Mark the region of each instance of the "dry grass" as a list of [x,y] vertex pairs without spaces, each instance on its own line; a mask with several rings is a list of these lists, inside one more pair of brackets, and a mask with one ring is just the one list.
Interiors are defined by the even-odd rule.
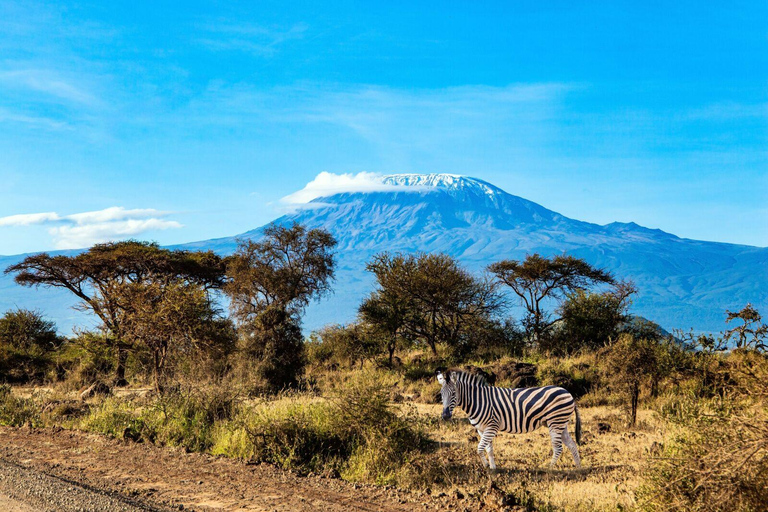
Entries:
[[[638,427],[630,431],[623,427],[625,422],[618,409],[609,407],[581,408],[583,436],[580,452],[582,459],[582,469],[576,469],[569,452],[565,451],[554,470],[547,467],[552,453],[547,429],[542,428],[532,433],[523,435],[499,434],[493,446],[499,471],[491,478],[482,468],[476,450],[478,440],[475,432],[462,413],[457,413],[453,423],[435,422],[430,434],[442,444],[438,454],[441,459],[449,459],[464,470],[451,475],[449,486],[471,493],[473,488],[484,485],[492,478],[500,488],[514,492],[524,489],[540,503],[547,503],[554,508],[575,511],[612,510],[632,508],[635,504],[634,492],[641,485],[641,472],[653,443],[663,441],[663,427],[652,411],[640,410]],[[439,417],[441,405],[419,404],[418,409],[420,414],[433,418]],[[598,422],[610,424],[611,432],[598,433]]]

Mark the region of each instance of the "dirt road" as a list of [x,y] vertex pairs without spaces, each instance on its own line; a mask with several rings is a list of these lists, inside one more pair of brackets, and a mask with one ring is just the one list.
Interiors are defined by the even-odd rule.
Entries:
[[242,462],[143,444],[114,440],[103,436],[59,429],[36,429],[0,427],[0,509],[22,512],[33,510],[80,511],[188,510],[269,511],[310,511],[337,512],[354,510],[369,511],[411,511],[464,508],[446,498],[350,483],[339,480],[312,476],[303,477],[266,465],[248,465]]

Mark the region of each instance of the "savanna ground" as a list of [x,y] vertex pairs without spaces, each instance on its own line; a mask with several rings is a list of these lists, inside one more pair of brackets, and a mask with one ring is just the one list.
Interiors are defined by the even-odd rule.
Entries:
[[[382,370],[328,372],[322,377],[324,392],[292,392],[266,398],[237,400],[237,410],[221,421],[191,420],[188,433],[178,422],[178,404],[160,405],[150,389],[125,389],[109,397],[95,396],[82,401],[75,390],[21,387],[13,389],[18,418],[5,418],[5,423],[27,425],[21,428],[4,428],[0,441],[1,458],[161,506],[200,510],[405,510],[428,509],[610,510],[635,508],[642,472],[654,448],[663,442],[668,429],[653,410],[640,409],[637,426],[628,430],[622,407],[615,405],[581,406],[583,437],[580,449],[583,467],[577,470],[567,450],[555,468],[547,467],[552,451],[546,428],[527,435],[500,434],[494,446],[499,470],[492,476],[483,469],[476,453],[477,435],[461,411],[450,422],[440,421],[441,406],[437,401],[438,384],[428,377],[411,383]],[[369,439],[350,454],[341,449],[327,451],[336,441],[332,415],[340,408],[354,407],[340,390],[356,389],[363,395],[376,385],[386,392],[387,409],[417,432],[423,446],[414,450],[413,441],[403,441],[404,459],[387,451],[401,446],[379,447],[380,439]],[[362,436],[393,435],[393,431],[373,431]],[[258,427],[271,424],[265,435]],[[290,432],[290,428],[302,428],[304,433]],[[302,453],[315,448],[322,454]],[[222,400],[211,394],[206,400]]]

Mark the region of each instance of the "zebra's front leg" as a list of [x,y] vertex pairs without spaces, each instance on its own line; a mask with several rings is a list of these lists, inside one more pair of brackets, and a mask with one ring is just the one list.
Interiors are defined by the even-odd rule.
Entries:
[[487,455],[489,462],[489,466],[490,470],[494,471],[496,470],[496,466],[493,454],[493,440],[492,438],[486,449]]
[[[494,470],[497,469],[493,455],[493,450],[492,446],[493,440],[498,431],[492,428],[488,428],[481,433],[481,438],[477,450],[484,467]],[[488,455],[488,459],[486,462],[485,451]]]

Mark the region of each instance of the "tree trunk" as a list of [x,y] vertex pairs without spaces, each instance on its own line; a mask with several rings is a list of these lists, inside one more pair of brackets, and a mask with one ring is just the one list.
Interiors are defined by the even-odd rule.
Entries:
[[157,350],[153,352],[154,370],[154,375],[155,389],[158,394],[162,394],[163,390],[163,387],[161,383],[161,369],[160,356]]
[[128,383],[125,377],[125,368],[127,357],[127,352],[124,347],[122,347],[119,341],[115,341],[115,354],[116,362],[114,382],[114,386],[119,387],[126,386]]
[[630,426],[634,427],[636,423],[637,409],[638,405],[639,393],[639,383],[633,383],[630,391],[631,395],[630,414]]

